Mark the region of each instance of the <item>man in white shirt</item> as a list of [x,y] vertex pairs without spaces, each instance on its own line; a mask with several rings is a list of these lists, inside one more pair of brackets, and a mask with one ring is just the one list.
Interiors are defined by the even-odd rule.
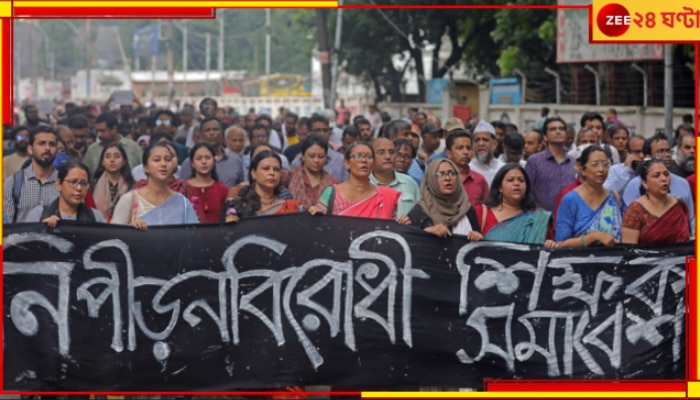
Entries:
[[470,161],[470,168],[483,176],[486,180],[490,187],[492,181],[496,173],[505,163],[494,157],[494,151],[496,144],[496,135],[494,127],[488,122],[481,120],[476,126],[473,133],[474,143],[474,150],[475,158]]

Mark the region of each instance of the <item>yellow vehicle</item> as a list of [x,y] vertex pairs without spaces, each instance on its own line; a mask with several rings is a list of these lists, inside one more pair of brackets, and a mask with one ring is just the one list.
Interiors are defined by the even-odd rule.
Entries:
[[306,81],[302,75],[294,74],[273,74],[268,77],[263,76],[247,81],[243,83],[243,95],[247,97],[296,97],[311,96],[310,83]]

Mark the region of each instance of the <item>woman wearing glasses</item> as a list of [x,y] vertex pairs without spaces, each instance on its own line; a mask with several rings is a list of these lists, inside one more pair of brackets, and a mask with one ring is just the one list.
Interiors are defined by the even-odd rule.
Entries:
[[540,209],[536,209],[536,198],[527,174],[523,167],[516,163],[508,163],[498,170],[491,184],[490,191],[485,202],[475,206],[475,212],[485,240],[528,244],[543,245],[548,248],[556,247],[556,243],[552,240],[552,235],[550,227],[551,213]]
[[84,200],[89,188],[89,175],[88,168],[81,162],[77,160],[68,160],[59,167],[57,177],[56,183],[59,193],[59,197],[48,206],[38,206],[31,210],[26,217],[25,222],[42,222],[46,224],[50,227],[55,228],[59,220],[75,220],[83,222],[91,222],[106,223],[106,221],[99,211],[88,207],[84,204]]
[[622,242],[629,244],[664,244],[682,242],[690,239],[690,220],[688,207],[682,199],[674,197],[669,193],[670,185],[670,173],[663,160],[659,159],[652,159],[644,162],[639,168],[639,175],[642,181],[639,189],[641,196],[626,208],[622,222]]
[[450,159],[435,159],[428,165],[426,173],[420,187],[421,198],[408,215],[397,218],[397,222],[401,224],[410,224],[414,226],[439,237],[446,237],[456,234],[467,236],[470,241],[477,241],[483,239],[475,212],[469,201],[468,196],[461,182],[457,167]]
[[605,189],[603,185],[607,178],[610,166],[610,162],[604,150],[599,146],[590,146],[583,151],[579,160],[583,183],[564,197],[557,211],[556,224],[556,238],[558,247],[584,247],[598,243],[608,247],[620,242],[622,231],[622,203],[618,196],[615,192]]
[[349,179],[340,184],[327,187],[322,194],[317,205],[311,206],[308,211],[313,215],[318,213],[322,214],[348,216],[367,218],[394,219],[397,209],[397,204],[401,193],[385,186],[378,186],[371,183],[369,178],[374,160],[374,152],[372,147],[364,141],[356,141],[349,145],[345,157],[344,164],[349,173]]
[[338,183],[336,179],[324,170],[327,160],[328,146],[328,142],[318,134],[314,133],[307,136],[301,144],[301,160],[302,166],[293,170],[292,169],[290,182],[288,188],[294,199],[300,202],[304,210],[309,210],[310,207],[316,205],[321,195],[325,188],[334,185]]

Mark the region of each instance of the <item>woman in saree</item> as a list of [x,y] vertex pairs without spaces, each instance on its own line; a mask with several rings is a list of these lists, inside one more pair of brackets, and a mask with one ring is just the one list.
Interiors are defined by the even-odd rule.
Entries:
[[670,173],[662,159],[651,159],[642,163],[639,168],[639,175],[641,179],[640,192],[641,196],[629,205],[624,214],[622,222],[622,243],[631,244],[666,244],[682,242],[690,240],[690,224],[689,211],[684,201],[669,194],[670,180]]
[[378,186],[371,183],[369,178],[374,160],[374,154],[372,146],[363,141],[356,141],[349,145],[345,157],[344,165],[349,171],[349,179],[343,183],[327,187],[322,194],[317,205],[311,206],[308,211],[313,215],[321,214],[358,217],[365,218],[394,219],[397,209],[397,203],[402,193],[384,186]]
[[146,230],[148,226],[157,225],[169,225],[199,223],[196,214],[189,200],[181,194],[170,189],[168,185],[172,178],[176,165],[173,161],[174,154],[168,145],[160,142],[156,142],[148,146],[144,151],[142,161],[147,178],[146,185],[122,196],[116,206],[111,223],[125,225],[130,225],[140,230]]
[[[290,200],[294,199],[292,195],[286,187],[290,177],[289,171],[282,169],[280,173],[280,190],[279,197],[286,200],[286,199]],[[265,151],[276,153],[271,146],[266,143],[258,143],[251,148],[250,153],[250,160],[256,157],[260,152]],[[232,187],[229,191],[226,197],[231,198],[239,197],[239,194],[243,188],[250,185],[250,181],[246,180]],[[249,171],[249,165],[245,170],[247,175]]]
[[475,212],[485,240],[540,245],[550,248],[556,247],[556,243],[551,238],[550,224],[551,213],[536,208],[536,199],[525,170],[517,163],[508,163],[499,170],[494,177],[487,200],[483,204],[475,205]]
[[58,169],[56,184],[59,194],[58,198],[47,206],[40,205],[30,210],[24,222],[43,222],[48,226],[54,228],[60,220],[72,220],[84,222],[89,222],[106,223],[105,219],[99,211],[95,209],[87,207],[84,203],[85,197],[89,189],[89,172],[87,167],[81,162],[77,160],[68,160],[61,165]]
[[117,143],[111,143],[104,146],[100,159],[100,163],[95,171],[94,176],[93,195],[97,211],[101,212],[107,222],[111,221],[114,210],[119,199],[131,189],[135,182],[131,174],[131,171],[125,151],[121,145]]
[[601,244],[607,247],[613,246],[621,240],[622,226],[622,205],[618,195],[614,192],[606,189],[602,186],[608,176],[610,162],[606,153],[601,147],[596,145],[586,148],[581,155],[579,162],[583,179],[583,183],[575,189],[564,196],[557,212],[555,237],[559,247],[586,247],[592,244]]
[[222,214],[223,222],[232,223],[239,222],[241,218],[292,213],[299,212],[299,202],[280,198],[281,188],[280,182],[281,176],[281,158],[275,152],[265,150],[260,152],[252,159],[249,170],[249,184],[240,190],[239,197],[227,199]]
[[305,138],[301,143],[300,147],[301,151],[301,167],[292,170],[291,175],[290,183],[288,188],[295,200],[299,201],[306,212],[311,206],[316,205],[323,191],[327,187],[338,183],[337,180],[324,169],[327,162],[328,143],[323,137],[318,134],[312,133]]
[[447,237],[453,234],[465,235],[470,241],[478,241],[483,239],[474,209],[471,205],[467,194],[460,180],[458,170],[455,164],[449,159],[436,159],[429,164],[420,187],[421,199],[407,215],[397,218],[397,222],[401,224],[410,224],[415,227],[422,229],[439,237]]
[[208,143],[200,142],[194,146],[191,150],[188,158],[191,166],[192,176],[185,183],[185,194],[192,204],[197,214],[198,220],[202,223],[215,223],[219,222],[220,215],[229,190],[227,186],[219,181],[215,167],[215,151]]

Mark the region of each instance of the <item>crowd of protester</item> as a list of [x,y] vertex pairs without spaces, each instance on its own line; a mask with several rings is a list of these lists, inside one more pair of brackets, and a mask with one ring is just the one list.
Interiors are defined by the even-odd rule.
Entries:
[[235,223],[247,218],[302,212],[366,218],[391,219],[441,237],[463,235],[467,239],[537,244],[552,248],[598,245],[676,243],[694,238],[695,134],[691,120],[685,120],[672,134],[630,135],[629,129],[610,111],[605,119],[599,114],[587,111],[578,122],[578,131],[559,116],[549,117],[546,108],[534,126],[521,131],[514,125],[497,121],[446,119],[444,127],[439,118],[412,109],[407,117],[393,119],[373,106],[363,115],[352,116],[349,109],[327,110],[305,117],[281,108],[277,117],[250,109],[245,115],[218,106],[216,100],[205,97],[197,107],[186,105],[177,112],[134,104],[120,106],[118,110],[78,107],[69,103],[49,116],[40,116],[34,105],[26,105],[18,117],[22,123],[10,128],[14,151],[4,157],[4,223],[42,222],[54,228],[62,219],[128,225],[140,230],[159,225],[202,223]]
[[129,225],[141,231],[159,225],[207,223],[234,224],[253,217],[294,213],[387,219],[443,238],[455,235],[471,241],[496,241],[542,245],[548,248],[627,244],[657,245],[689,241],[695,237],[695,133],[690,116],[670,134],[657,133],[645,136],[634,135],[611,111],[606,118],[589,111],[580,118],[578,129],[545,109],[535,125],[521,131],[514,125],[496,121],[447,119],[443,125],[440,119],[415,109],[403,117],[394,119],[374,106],[364,115],[353,116],[346,107],[301,117],[281,107],[278,117],[249,110],[245,115],[219,107],[214,99],[204,98],[197,109],[187,104],[177,112],[134,104],[114,110],[68,105],[50,115],[40,116],[34,105],[26,105],[16,119],[21,122],[10,129],[11,153],[4,156],[3,217],[5,223],[40,222],[54,228],[64,220]]

